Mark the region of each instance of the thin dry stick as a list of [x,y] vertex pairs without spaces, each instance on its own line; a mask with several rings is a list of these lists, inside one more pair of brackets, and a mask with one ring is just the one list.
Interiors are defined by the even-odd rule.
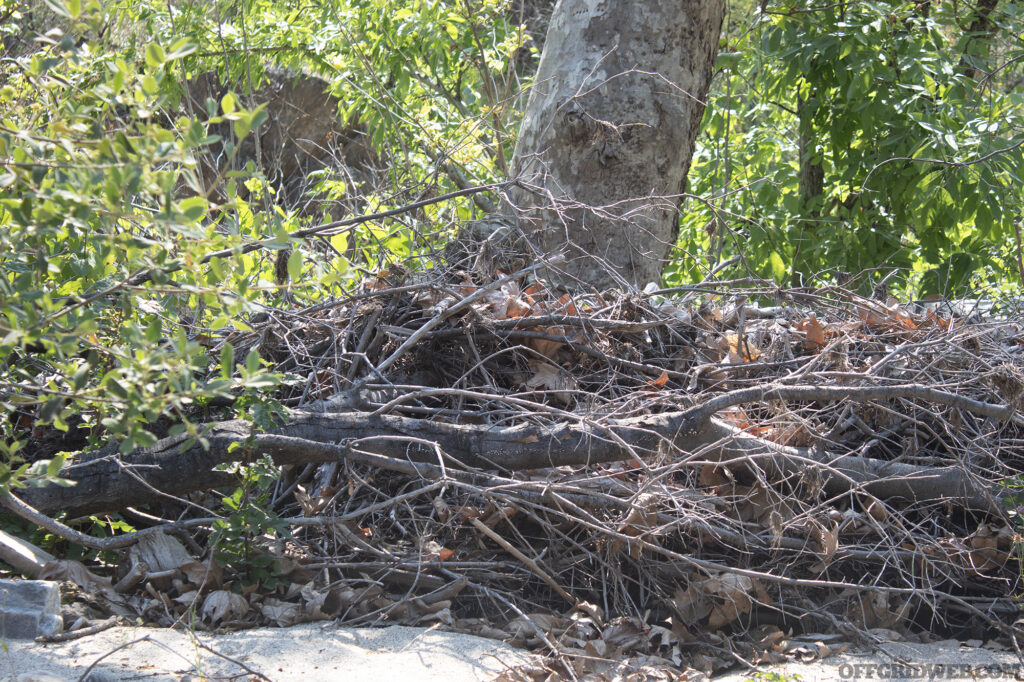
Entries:
[[578,606],[579,602],[563,588],[534,561],[509,543],[503,538],[476,518],[470,518],[471,522],[477,530],[486,535],[519,560],[573,606]]

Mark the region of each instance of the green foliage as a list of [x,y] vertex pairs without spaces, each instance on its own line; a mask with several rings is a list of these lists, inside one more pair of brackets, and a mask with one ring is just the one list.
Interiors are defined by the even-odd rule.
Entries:
[[802,676],[796,673],[787,675],[779,672],[771,671],[757,671],[747,682],[801,682]]
[[227,517],[213,522],[213,537],[210,544],[214,547],[214,558],[223,566],[236,570],[243,585],[257,585],[272,590],[277,584],[278,568],[275,557],[266,550],[265,543],[277,538],[289,537],[288,524],[269,510],[269,491],[277,477],[277,468],[268,457],[264,456],[254,462],[242,467],[232,467],[243,477],[242,485],[221,500]]
[[[219,148],[233,161],[268,116],[250,97],[270,64],[323,75],[345,106],[339,114],[367,131],[377,156],[388,160],[388,181],[359,187],[324,173],[314,191],[335,200],[362,195],[350,204],[367,213],[391,208],[429,192],[442,193],[455,188],[440,169],[453,161],[470,180],[491,179],[512,145],[504,129],[516,103],[515,74],[506,67],[523,46],[523,31],[504,19],[508,3],[491,0],[298,2],[290,0],[186,1],[126,0],[113,4],[91,0],[1,1],[0,39],[9,58],[0,62],[0,405],[8,418],[0,422],[0,489],[57,481],[63,458],[26,462],[25,445],[34,433],[55,429],[97,445],[116,438],[122,453],[154,443],[162,430],[203,440],[193,420],[197,407],[218,401],[260,427],[276,413],[268,391],[287,378],[265,369],[257,351],[237,363],[227,331],[247,332],[246,319],[266,304],[281,305],[287,293],[310,301],[344,293],[363,269],[417,257],[431,238],[407,220],[372,222],[329,237],[330,255],[289,234],[326,218],[277,203],[276,191],[255,165],[229,163],[211,187],[200,175],[199,158]],[[184,82],[215,70],[234,90],[197,111],[183,103]],[[470,200],[425,209],[423,225],[443,225],[471,214]],[[288,293],[275,280],[275,255],[289,248],[286,271],[294,283]],[[263,248],[243,254],[242,248],[258,243]]]
[[[865,2],[848,4],[837,10],[815,11],[813,2],[798,1],[772,4],[762,13],[749,2],[734,8],[736,17],[755,17],[748,26],[731,24],[723,43],[715,89],[705,113],[703,136],[690,173],[691,193],[714,199],[715,212],[693,203],[682,221],[682,248],[722,259],[738,253],[758,273],[781,280],[805,281],[828,268],[855,273],[871,268],[898,267],[915,272],[917,294],[956,293],[966,285],[996,281],[1016,273],[1010,258],[1014,220],[1019,219],[1024,116],[1015,60],[1022,52],[1019,43],[1005,46],[992,36],[974,38],[990,45],[982,73],[1006,65],[990,79],[978,80],[961,64],[969,41],[965,30],[974,9],[966,3]],[[996,35],[1020,35],[1022,17],[1012,4],[993,14]],[[801,190],[801,168],[821,167],[821,192]],[[675,277],[702,276],[679,269]]]

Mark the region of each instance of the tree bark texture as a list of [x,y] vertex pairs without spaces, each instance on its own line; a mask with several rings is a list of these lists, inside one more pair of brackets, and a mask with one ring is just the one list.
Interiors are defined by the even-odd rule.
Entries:
[[513,159],[512,174],[519,184],[508,194],[520,225],[534,248],[547,255],[565,250],[568,260],[556,282],[605,288],[658,281],[678,231],[678,208],[701,119],[718,47],[725,0],[560,0],[554,11]]

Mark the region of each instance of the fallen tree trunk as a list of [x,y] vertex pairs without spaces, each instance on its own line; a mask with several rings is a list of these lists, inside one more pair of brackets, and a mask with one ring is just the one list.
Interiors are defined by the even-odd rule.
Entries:
[[[749,434],[714,417],[716,411],[745,402],[792,398],[832,400],[913,397],[962,408],[991,417],[1007,419],[1013,414],[1009,407],[976,401],[917,385],[874,387],[791,387],[770,385],[726,393],[690,410],[599,422],[582,417],[553,426],[523,425],[499,428],[488,425],[463,425],[370,412],[295,412],[288,423],[264,434],[251,435],[252,424],[239,420],[211,423],[202,431],[207,448],[183,435],[169,438],[120,458],[114,445],[70,466],[61,474],[75,483],[72,487],[51,487],[22,491],[20,498],[43,513],[66,511],[72,516],[117,510],[154,501],[160,492],[175,495],[236,483],[233,475],[215,470],[217,466],[267,454],[279,465],[352,460],[416,474],[418,461],[449,467],[509,472],[563,466],[579,466],[632,459],[641,462],[660,456],[761,468],[773,480],[812,473],[829,496],[858,491],[878,497],[914,503],[949,499],[969,509],[999,515],[1004,508],[999,486],[972,476],[960,466],[923,467],[827,451],[821,447],[789,448]],[[434,467],[418,472],[426,476],[436,475]]]

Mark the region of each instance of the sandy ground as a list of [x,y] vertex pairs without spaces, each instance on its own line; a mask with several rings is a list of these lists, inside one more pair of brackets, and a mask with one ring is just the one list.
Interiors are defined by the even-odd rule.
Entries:
[[[190,680],[209,678],[257,680],[256,672],[275,682],[298,680],[305,682],[415,682],[419,681],[474,682],[489,680],[506,668],[529,660],[530,655],[495,640],[433,630],[398,626],[380,629],[350,629],[317,622],[283,629],[266,628],[221,635],[196,634],[166,629],[116,628],[72,642],[45,645],[32,642],[7,642],[0,650],[0,680],[22,682],[48,682],[78,679],[93,662],[114,651],[95,665],[92,682]],[[755,671],[742,670],[716,677],[712,682],[744,682],[752,679],[773,682],[774,674],[802,682],[832,682],[914,680],[1024,680],[1024,668],[1012,652],[971,646],[952,640],[928,644],[889,642],[873,653],[847,653],[808,663],[792,662]]]
[[[901,642],[884,642],[873,652],[854,652],[830,656],[826,659],[804,663],[794,662],[765,668],[759,672],[776,673],[786,677],[799,676],[799,682],[843,682],[912,680],[918,682],[945,680],[980,682],[995,680],[1011,681],[1024,679],[1024,668],[1013,652],[982,647],[979,641],[975,647],[953,640],[926,644]],[[713,682],[743,682],[752,678],[757,671],[738,671],[714,678]],[[763,676],[758,676],[762,682],[774,682]]]
[[[526,661],[528,655],[498,641],[467,635],[400,626],[377,629],[340,628],[332,624],[316,623],[281,629],[266,628],[219,635],[160,629],[118,627],[68,643],[48,644],[10,641],[0,653],[0,679],[21,682],[44,682],[77,680],[94,661],[121,646],[134,642],[97,663],[93,682],[129,680],[161,681],[198,680],[207,677],[245,675],[246,667],[276,682],[295,679],[304,682],[412,682],[416,681],[473,682],[488,680],[508,667]],[[201,644],[238,662],[234,663],[203,648]],[[260,679],[253,675],[234,679]]]

